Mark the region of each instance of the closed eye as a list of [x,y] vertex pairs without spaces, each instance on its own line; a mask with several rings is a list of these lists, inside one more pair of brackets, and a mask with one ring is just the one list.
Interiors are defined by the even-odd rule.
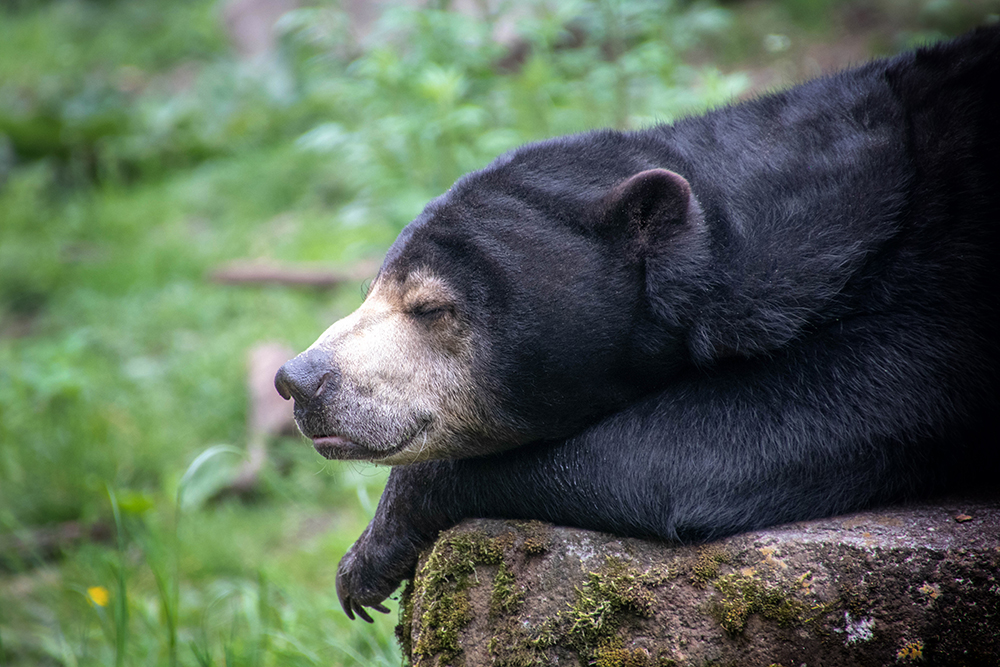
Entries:
[[427,303],[425,304],[418,304],[410,309],[409,313],[417,318],[431,320],[442,318],[454,314],[454,308],[451,304],[433,303]]

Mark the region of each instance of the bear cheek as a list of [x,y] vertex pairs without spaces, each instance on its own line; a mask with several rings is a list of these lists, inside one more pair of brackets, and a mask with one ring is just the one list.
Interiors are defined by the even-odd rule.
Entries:
[[477,394],[471,379],[471,364],[467,359],[467,346],[442,328],[432,330],[404,316],[398,329],[393,332],[392,343],[380,347],[380,354],[372,354],[366,358],[365,368],[358,371],[363,375],[378,374],[380,379],[374,386],[373,400],[377,408],[398,415],[406,415],[405,423],[420,419],[425,425],[407,446],[378,462],[396,465],[432,459],[448,458],[460,455],[460,443],[466,441],[465,434],[482,430]]

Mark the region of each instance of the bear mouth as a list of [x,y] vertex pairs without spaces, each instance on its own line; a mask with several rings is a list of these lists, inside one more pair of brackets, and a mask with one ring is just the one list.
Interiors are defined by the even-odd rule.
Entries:
[[389,458],[408,448],[421,434],[425,432],[431,420],[427,419],[419,423],[413,432],[404,438],[397,444],[387,449],[376,449],[357,443],[346,436],[330,434],[311,436],[315,450],[322,456],[329,460],[361,460],[375,462]]
[[366,447],[359,445],[345,437],[329,435],[324,435],[311,438],[316,451],[325,458],[331,460],[363,460],[370,459],[375,455],[373,451]]

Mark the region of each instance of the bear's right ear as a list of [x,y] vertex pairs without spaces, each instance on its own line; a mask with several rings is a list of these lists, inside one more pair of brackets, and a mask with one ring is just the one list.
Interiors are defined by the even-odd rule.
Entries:
[[653,251],[677,236],[693,232],[700,224],[700,211],[687,180],[673,171],[657,168],[635,174],[614,187],[603,199],[603,226],[610,231],[623,234],[630,240],[630,245],[643,254]]

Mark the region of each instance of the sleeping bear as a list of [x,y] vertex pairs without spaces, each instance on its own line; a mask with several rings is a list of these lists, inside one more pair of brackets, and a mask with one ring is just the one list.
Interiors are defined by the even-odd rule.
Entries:
[[636,132],[596,131],[527,145],[460,179],[400,233],[358,311],[333,325],[275,376],[278,393],[294,400],[298,426],[326,458],[370,461],[394,466],[374,518],[339,566],[336,589],[346,612],[366,619],[414,568],[419,553],[443,530],[468,517],[534,519],[623,535],[689,542],[897,501],[998,478],[999,400],[1000,28],[991,26],[960,38],[685,120]]

